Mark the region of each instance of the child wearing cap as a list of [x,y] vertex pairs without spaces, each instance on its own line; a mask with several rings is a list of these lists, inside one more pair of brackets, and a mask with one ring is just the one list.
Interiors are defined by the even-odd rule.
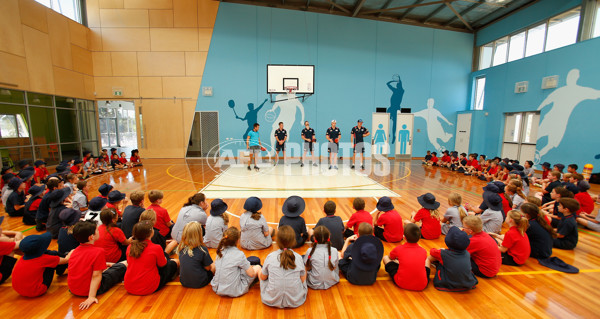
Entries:
[[384,250],[381,240],[373,235],[373,227],[367,223],[361,223],[359,226],[359,234],[350,237],[346,239],[344,246],[340,252],[339,268],[349,282],[356,285],[371,285],[375,283],[383,256]]
[[29,194],[31,195],[25,204],[23,218],[22,222],[26,225],[36,225],[36,216],[38,208],[45,190],[47,186],[42,184],[41,186],[33,185],[29,190]]
[[52,194],[56,189],[60,187],[61,181],[56,177],[50,177],[47,182],[46,185],[48,191],[43,196],[38,208],[36,215],[36,231],[42,231],[46,229],[46,224],[50,210],[50,199],[53,195]]
[[70,260],[71,252],[64,258],[54,255],[45,254],[51,242],[52,236],[49,232],[41,235],[30,235],[21,240],[19,247],[24,254],[22,258],[18,260],[13,270],[12,277],[12,288],[19,294],[26,297],[36,297],[45,293],[48,289],[53,281],[55,269],[59,265],[65,264]]
[[220,199],[216,199],[211,202],[210,216],[208,216],[206,223],[204,241],[207,247],[212,248],[216,248],[221,240],[223,235],[224,231],[228,228],[229,218],[225,213],[227,211],[228,205]]
[[574,195],[574,198],[578,201],[580,205],[580,210],[576,212],[579,216],[583,213],[590,215],[594,209],[594,201],[588,192],[590,188],[589,182],[582,180],[577,183],[577,185],[579,192]]
[[578,242],[578,232],[577,223],[574,214],[580,209],[579,204],[574,198],[561,198],[557,201],[559,202],[558,210],[563,216],[561,220],[559,221],[557,229],[557,238],[554,239],[553,247],[560,249],[571,250],[575,248]]
[[211,281],[211,285],[214,292],[219,296],[238,297],[248,292],[250,286],[261,271],[260,260],[258,257],[247,257],[237,247],[240,237],[240,231],[236,228],[230,227],[225,232],[217,248],[217,257],[214,264],[214,276]]
[[389,242],[400,242],[403,238],[403,223],[402,218],[399,213],[395,210],[390,197],[384,196],[379,199],[376,207],[378,211],[373,220],[374,232],[375,236],[381,240]]
[[76,239],[73,234],[73,229],[76,224],[80,221],[82,213],[78,211],[73,209],[67,209],[62,211],[59,217],[64,225],[64,226],[60,228],[57,242],[59,255],[64,256],[70,251],[78,247],[80,243]]
[[19,249],[20,242],[24,237],[22,232],[8,231],[4,231],[0,226],[0,284],[6,281],[11,275],[15,264],[18,260],[14,256],[15,251]]
[[108,202],[106,206],[115,210],[120,220],[122,213],[121,209],[122,209],[127,206],[127,205],[129,201],[126,197],[126,193],[122,193],[117,190],[114,190],[109,193],[108,198]]
[[191,221],[184,226],[177,250],[180,263],[180,281],[182,286],[190,288],[201,288],[207,285],[211,282],[215,270],[215,266],[206,246],[204,246],[202,225],[196,221]]
[[373,221],[373,218],[370,213],[364,210],[365,206],[365,202],[364,199],[358,197],[353,200],[353,207],[356,212],[352,214],[345,227],[344,236],[346,238],[351,236],[355,234],[358,235],[358,228],[361,223],[365,222],[372,225]]
[[104,252],[101,248],[94,246],[99,234],[95,223],[83,221],[77,223],[73,228],[73,235],[80,244],[71,254],[68,269],[69,273],[68,280],[68,286],[71,293],[77,296],[86,297],[88,298],[78,305],[81,311],[87,309],[93,304],[98,302],[97,296],[106,292],[116,284],[123,281],[127,267],[127,262],[109,264],[108,270]]
[[95,246],[103,249],[105,253],[105,260],[110,263],[115,263],[126,259],[126,254],[125,254],[127,246],[131,243],[130,239],[126,238],[122,230],[118,228],[116,223],[118,219],[118,216],[114,209],[109,207],[102,209],[100,216],[102,223],[98,228],[99,237],[94,244]]
[[439,157],[438,159],[437,155],[437,152],[432,152],[431,155],[431,159],[427,161],[427,164],[431,166],[438,166]]
[[5,209],[6,212],[9,216],[14,217],[23,216],[24,212],[26,195],[25,197],[25,191],[24,191],[26,187],[25,183],[21,178],[15,177],[8,182],[8,186],[12,191],[8,197],[6,202]]
[[98,188],[98,192],[101,194],[98,196],[104,198],[108,200],[108,195],[113,188],[113,186],[109,184],[105,183]]
[[330,233],[326,226],[317,226],[314,230],[312,248],[302,257],[305,264],[305,268],[307,272],[307,286],[313,289],[327,289],[339,282],[339,272],[338,263],[339,261],[338,250],[333,247],[330,238]]
[[386,272],[391,276],[397,286],[404,289],[416,291],[423,291],[427,286],[429,281],[430,269],[430,264],[427,258],[427,251],[418,245],[418,242],[421,237],[421,229],[415,224],[410,223],[404,227],[404,233],[407,243],[395,247],[390,254],[383,257]]
[[79,176],[83,177],[84,172],[83,169],[83,161],[80,159],[75,159],[73,165],[70,169],[71,173],[76,174]]
[[483,225],[481,218],[477,216],[467,216],[462,220],[463,227],[463,231],[470,236],[470,242],[467,251],[469,252],[472,271],[476,276],[484,278],[494,278],[499,271],[502,262],[501,254],[497,246],[497,242],[486,232],[482,231]]
[[160,234],[166,238],[171,238],[171,230],[174,224],[169,215],[168,211],[164,208],[159,205],[162,204],[164,193],[158,190],[151,190],[148,195],[151,205],[146,209],[151,209],[155,211],[157,218],[155,227],[160,230]]
[[84,218],[84,220],[99,223],[101,222],[100,218],[100,214],[103,208],[105,208],[108,202],[109,201],[105,198],[99,196],[94,198],[90,201],[88,205],[88,209],[85,213]]
[[42,160],[38,160],[34,162],[35,169],[34,180],[36,184],[40,184],[49,176],[48,172],[45,168],[46,164],[47,163]]
[[302,256],[292,250],[296,245],[295,240],[296,236],[294,230],[289,226],[285,225],[280,227],[277,233],[277,241],[279,249],[269,254],[265,259],[262,269],[258,275],[260,281],[261,299],[263,303],[271,307],[284,308],[295,308],[301,306],[305,302],[307,294],[307,287],[306,280],[307,274],[303,264]]
[[[344,233],[344,227],[342,219],[338,216],[335,216],[336,206],[335,202],[331,201],[327,201],[324,206],[324,211],[327,217],[320,218],[315,227],[321,226],[325,226],[329,230],[330,236],[331,245],[338,250],[342,249],[344,242],[343,231]],[[308,231],[310,239],[314,230],[310,229]]]
[[304,218],[300,216],[303,212],[305,208],[305,203],[304,199],[298,196],[291,196],[287,198],[282,207],[283,216],[280,219],[278,227],[280,228],[285,225],[289,226],[294,230],[295,234],[295,242],[296,244],[295,248],[301,247],[309,237],[307,228],[305,222]]
[[435,288],[442,291],[452,291],[454,292],[472,290],[478,284],[478,280],[472,272],[471,265],[470,255],[467,249],[470,243],[468,235],[457,227],[451,227],[444,239],[448,249],[438,249],[432,248],[428,259],[436,269],[436,271],[433,282]]
[[195,221],[199,222],[202,226],[202,233],[203,235],[207,218],[206,210],[208,209],[208,205],[206,201],[205,195],[201,193],[197,193],[190,197],[189,197],[187,202],[183,206],[179,213],[176,221],[174,225],[172,230],[173,238],[179,242],[181,239],[184,227],[189,223]]
[[240,217],[241,239],[241,247],[248,250],[255,250],[267,248],[272,245],[273,228],[269,227],[264,216],[261,214],[262,202],[258,197],[250,197],[245,202],[243,207],[245,211]]
[[498,247],[502,255],[502,264],[506,265],[517,266],[523,265],[530,255],[531,251],[530,243],[526,231],[529,226],[528,219],[517,210],[512,210],[507,213],[506,222],[510,229],[503,235],[491,234],[496,240],[499,246]]
[[419,203],[422,207],[418,212],[412,212],[410,223],[420,223],[421,235],[424,239],[437,239],[441,234],[441,229],[440,218],[438,210],[440,203],[436,201],[436,199],[434,195],[430,193],[426,193],[417,198]]
[[121,228],[127,238],[131,237],[134,225],[139,222],[140,216],[146,209],[143,207],[145,195],[145,192],[141,191],[135,191],[130,193],[130,197],[131,205],[129,205],[124,209],[122,217]]
[[484,202],[487,207],[480,216],[483,224],[482,228],[484,232],[491,233],[500,233],[502,226],[503,222],[502,205],[502,199],[497,193],[489,192],[484,198]]
[[153,233],[153,225],[148,222],[141,221],[133,227],[133,241],[127,250],[127,270],[124,279],[124,286],[128,293],[135,295],[149,295],[165,286],[167,282],[171,281],[175,275],[178,269],[178,260],[173,259],[168,260],[160,246],[155,244],[150,241]]
[[53,192],[51,197],[49,198],[50,202],[50,212],[48,216],[47,226],[47,230],[52,234],[52,238],[55,239],[58,237],[58,233],[60,229],[63,225],[61,219],[60,221],[59,215],[62,210],[67,209],[66,205],[70,203],[69,197],[71,194],[71,189],[67,187],[63,187],[65,188],[58,189]]

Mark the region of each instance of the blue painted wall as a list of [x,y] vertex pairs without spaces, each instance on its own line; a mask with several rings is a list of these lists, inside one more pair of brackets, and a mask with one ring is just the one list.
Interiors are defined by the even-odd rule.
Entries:
[[[212,87],[214,95],[210,97],[199,95],[196,110],[219,110],[220,139],[241,138],[246,129],[246,123],[236,119],[227,103],[234,99],[236,112],[243,118],[248,102],[259,106],[266,98],[266,64],[314,64],[316,69],[315,94],[303,102],[306,118],[316,130],[319,141],[325,141],[325,132],[332,119],[336,119],[343,135],[342,139],[349,142],[351,129],[359,118],[364,119],[366,125],[372,132],[371,115],[377,107],[390,107],[391,92],[386,85],[395,73],[401,77],[405,91],[402,107],[412,108],[413,113],[425,109],[428,98],[435,98],[435,107],[452,123],[456,123],[456,112],[468,109],[469,73],[471,68],[473,36],[469,34],[329,15],[226,3],[221,2],[201,85]],[[416,117],[413,156],[420,156],[433,147],[427,138],[426,121]],[[272,124],[264,120],[264,115],[273,105],[269,100],[258,114],[262,141],[268,140]],[[301,121],[299,111],[292,131],[288,130],[291,141],[300,142]],[[445,131],[454,135],[455,127],[443,123]],[[450,149],[455,145],[453,138],[442,145]]]
[[[472,73],[471,79],[481,75],[486,75],[486,83],[484,109],[489,115],[474,118],[474,126],[485,127],[485,134],[471,134],[471,145],[483,145],[483,154],[501,154],[505,112],[536,111],[544,101],[551,102],[541,110],[541,123],[549,112],[555,107],[556,95],[552,94],[566,85],[567,74],[574,69],[579,69],[580,75],[577,84],[583,87],[592,88],[590,96],[598,94],[598,98],[587,99],[577,103],[584,94],[577,91],[567,91],[565,100],[571,102],[575,101],[576,105],[570,116],[564,116],[560,119],[567,122],[566,130],[559,145],[549,151],[541,158],[540,162],[561,163],[567,164],[576,163],[582,168],[584,164],[591,163],[600,168],[600,160],[594,157],[600,153],[600,143],[597,132],[598,120],[600,116],[600,60],[597,55],[600,50],[600,38],[595,38],[558,49]],[[541,90],[542,77],[559,75],[558,88]],[[544,9],[544,5],[558,1],[543,1],[521,12],[525,14],[532,13],[532,20],[538,19],[537,12]],[[506,22],[502,21],[485,29],[488,34],[495,34],[494,37],[503,36],[499,31],[506,27]],[[514,93],[515,82],[529,81],[528,92],[520,94]],[[544,138],[539,140],[536,147],[539,152],[549,141]],[[547,13],[547,18],[560,12],[555,11]],[[553,123],[558,129],[560,120]],[[560,107],[566,103],[558,103]]]

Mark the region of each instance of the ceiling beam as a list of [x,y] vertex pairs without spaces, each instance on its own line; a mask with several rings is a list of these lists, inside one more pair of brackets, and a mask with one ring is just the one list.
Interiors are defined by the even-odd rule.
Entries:
[[[479,2],[472,5],[460,12],[460,15],[463,16],[475,9],[481,5],[482,5],[484,1],[483,0]],[[459,17],[455,15],[455,16],[451,18],[442,24],[444,26],[448,26],[458,18]]]
[[354,11],[352,15],[352,17],[356,17],[361,8],[364,4],[366,0],[357,0],[358,3],[357,4],[355,7]]
[[[414,8],[408,8],[402,15],[398,17],[398,20],[401,20],[405,18]],[[425,0],[416,0],[413,4],[413,5],[422,3]]]
[[[380,9],[387,9],[393,0],[387,0],[385,3]],[[382,12],[379,12],[377,15],[377,17],[381,16]]]
[[438,13],[446,7],[445,3],[446,2],[442,1],[443,3],[440,5],[434,10],[426,17],[420,22],[422,23],[426,23]]
[[362,12],[362,14],[366,14],[382,12],[393,11],[418,7],[427,6],[437,4],[442,4],[448,2],[453,2],[458,0],[444,0],[442,1],[435,1],[426,3],[422,3],[405,6],[396,7],[383,9],[379,9],[368,11]]
[[459,12],[457,12],[455,8],[449,3],[445,3],[446,6],[450,8],[453,12],[461,21],[468,29],[472,31],[473,29],[470,25],[463,17]]
[[350,11],[342,6],[336,3],[335,0],[328,0],[328,1],[331,5],[330,10],[333,10],[334,7],[337,8],[342,11],[348,14],[350,14]]

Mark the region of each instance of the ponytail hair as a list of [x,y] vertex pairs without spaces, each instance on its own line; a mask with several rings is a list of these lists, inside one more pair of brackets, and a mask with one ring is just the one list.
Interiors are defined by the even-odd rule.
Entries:
[[506,188],[513,193],[514,193],[518,195],[525,200],[526,196],[522,191],[523,183],[519,180],[511,180],[511,182]]
[[325,226],[319,226],[314,229],[314,242],[312,245],[312,249],[308,255],[307,260],[305,267],[306,270],[309,271],[312,269],[312,263],[311,258],[313,255],[316,248],[317,244],[327,244],[328,256],[328,267],[332,272],[335,268],[331,260],[331,251],[330,232]]
[[465,209],[462,205],[462,198],[460,194],[456,193],[451,193],[448,198],[448,201],[450,205],[459,207],[458,208],[461,222],[467,215],[467,213]]
[[557,234],[553,228],[549,225],[544,217],[543,213],[542,213],[537,205],[533,203],[523,203],[520,208],[522,212],[526,215],[528,219],[532,220],[536,220],[540,226],[550,234],[553,238],[557,238]]
[[198,205],[206,199],[204,194],[202,193],[196,193],[196,194],[188,198],[188,201],[182,206],[184,207],[188,206],[193,205],[193,204]]
[[436,209],[432,209],[434,210],[429,210],[431,217],[432,217],[438,220],[440,219],[439,215],[439,211]]
[[222,257],[222,250],[228,247],[235,246],[236,246],[238,241],[240,237],[240,232],[237,228],[233,227],[228,227],[230,228],[226,229],[221,240],[218,245],[217,248],[216,252],[218,257]]
[[146,241],[152,234],[153,230],[153,226],[150,222],[146,221],[142,221],[134,225],[133,232],[133,240],[130,246],[129,251],[129,256],[135,258],[139,258],[147,245]]
[[524,236],[525,232],[527,229],[529,225],[527,218],[521,214],[522,213],[518,210],[510,210],[507,215],[515,222],[517,229],[521,235],[522,236]]
[[280,266],[287,270],[296,268],[294,252],[290,249],[296,245],[295,232],[289,225],[284,225],[278,229],[277,234],[277,242],[280,249],[282,249],[282,252],[280,256]]

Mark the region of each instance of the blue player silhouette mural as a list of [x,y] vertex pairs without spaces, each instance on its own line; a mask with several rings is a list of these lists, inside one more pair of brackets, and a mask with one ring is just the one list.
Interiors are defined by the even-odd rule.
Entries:
[[[392,95],[390,99],[390,106],[387,110],[390,116],[392,123],[392,128],[390,131],[391,141],[390,145],[395,143],[396,124],[397,116],[397,112],[400,111],[402,101],[405,90],[403,89],[402,82],[399,75],[395,74],[392,78],[392,81],[387,82],[388,88],[392,91]],[[395,82],[397,83],[395,87],[391,84]]]
[[257,117],[258,119],[258,113],[267,101],[269,99],[265,99],[259,107],[255,109],[254,107],[254,103],[248,103],[248,111],[243,118],[238,116],[235,110],[235,104],[234,100],[229,100],[228,105],[233,111],[235,115],[236,119],[242,120],[247,122],[248,127],[243,135],[243,140],[246,140],[249,132],[253,129],[253,125],[258,122]]
[[410,140],[410,132],[407,128],[407,124],[403,124],[401,130],[399,130],[398,135],[398,141],[400,144],[400,149],[399,154],[406,154],[406,152],[407,146]]
[[383,124],[379,124],[377,129],[373,137],[374,144],[376,145],[377,154],[383,154],[383,150],[385,145],[386,145],[386,134],[384,129],[383,128]]

